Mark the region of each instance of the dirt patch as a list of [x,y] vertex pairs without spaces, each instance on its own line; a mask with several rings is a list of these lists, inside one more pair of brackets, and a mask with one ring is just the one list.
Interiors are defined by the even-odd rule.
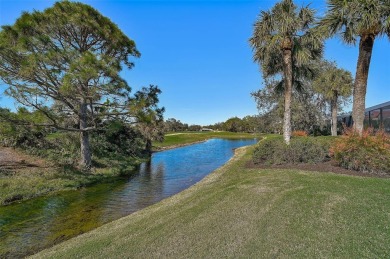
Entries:
[[0,170],[3,171],[17,171],[25,169],[38,168],[47,168],[48,166],[46,162],[42,159],[25,154],[18,150],[12,148],[6,147],[0,147]]
[[253,161],[249,161],[245,164],[247,168],[270,169],[293,169],[309,171],[322,172],[330,172],[338,174],[350,175],[357,176],[367,177],[384,178],[390,178],[390,175],[381,175],[370,173],[362,172],[351,170],[346,169],[338,166],[332,163],[332,161],[328,161],[320,163],[310,164],[306,163],[296,164],[271,165],[259,164],[254,164]]

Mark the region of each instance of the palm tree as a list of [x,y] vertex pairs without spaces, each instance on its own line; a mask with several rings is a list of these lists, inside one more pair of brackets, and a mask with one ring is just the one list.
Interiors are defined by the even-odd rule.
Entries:
[[282,76],[284,84],[283,90],[284,94],[283,136],[286,144],[289,144],[291,135],[291,111],[292,91],[294,79],[294,69],[301,67],[318,58],[322,55],[323,41],[321,37],[310,28],[315,23],[315,11],[308,6],[298,9],[292,0],[283,0],[275,5],[270,11],[262,11],[254,26],[253,36],[249,40],[254,52],[253,57],[255,62],[260,64],[264,78],[277,77]]
[[353,109],[352,114],[354,123],[352,128],[362,135],[365,112],[365,99],[371,56],[375,39],[379,36],[387,35],[390,39],[390,0],[351,0],[347,1],[343,0],[328,0],[328,9],[320,24],[324,31],[327,31],[330,36],[340,32],[342,40],[346,43],[354,45],[359,38],[359,52],[353,94]]
[[346,70],[338,68],[334,62],[323,61],[319,65],[319,74],[312,84],[316,92],[318,92],[323,98],[326,103],[330,103],[331,113],[331,132],[332,136],[337,136],[337,116],[339,104],[342,98],[347,98],[351,96],[352,92],[353,84],[353,80],[352,76],[350,72]]

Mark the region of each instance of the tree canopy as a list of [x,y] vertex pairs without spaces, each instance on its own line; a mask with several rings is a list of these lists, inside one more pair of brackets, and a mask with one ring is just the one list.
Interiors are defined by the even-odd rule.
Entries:
[[[327,115],[325,109],[325,104],[321,96],[314,88],[311,80],[305,80],[299,89],[295,88],[293,91],[291,106],[291,127],[292,131],[304,130],[308,133],[317,134],[317,131],[326,131],[325,122]],[[284,101],[283,92],[275,91],[280,83],[280,81],[274,80],[267,80],[264,82],[265,86],[261,89],[250,93],[255,100],[260,114],[261,127],[264,132],[279,133],[282,131],[282,125],[284,110]]]
[[329,105],[331,112],[331,130],[332,136],[337,136],[337,116],[339,108],[342,104],[348,102],[349,98],[352,94],[353,84],[353,79],[352,74],[348,71],[337,67],[336,63],[327,61],[322,61],[318,63],[318,67],[319,74],[313,82],[313,86],[314,90],[320,94],[324,102],[325,102]]
[[323,41],[321,36],[312,29],[315,22],[315,11],[308,6],[299,8],[294,4],[292,0],[283,0],[277,4],[269,11],[262,11],[255,24],[253,35],[249,40],[253,50],[253,55],[254,61],[260,64],[264,78],[277,77],[282,77],[284,85],[283,89],[284,93],[283,135],[286,143],[289,143],[291,135],[291,100],[294,77],[298,77],[299,73],[308,71],[303,69],[299,70],[295,68],[303,67],[317,58],[321,57],[323,48]]
[[11,26],[3,26],[0,32],[0,77],[9,87],[6,93],[16,99],[20,104],[45,115],[47,119],[44,125],[63,130],[80,132],[81,152],[81,165],[88,168],[91,164],[91,156],[88,132],[99,128],[99,123],[113,117],[122,119],[130,123],[138,123],[145,119],[150,121],[153,116],[157,117],[162,116],[163,109],[157,107],[159,90],[157,86],[142,89],[132,97],[131,89],[120,73],[124,66],[129,69],[134,66],[132,58],[141,56],[133,40],[127,37],[115,24],[88,5],[77,2],[61,1],[42,11],[26,12]]

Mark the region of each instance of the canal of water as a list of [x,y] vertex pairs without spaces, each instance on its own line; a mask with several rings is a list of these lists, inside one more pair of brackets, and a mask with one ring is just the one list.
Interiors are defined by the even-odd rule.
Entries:
[[256,139],[248,140],[235,140],[211,139],[206,142],[156,153],[153,154],[150,162],[142,164],[137,172],[129,178],[116,181],[112,183],[105,183],[75,191],[62,192],[56,195],[38,198],[7,206],[0,207],[0,258],[9,258],[22,257],[33,253],[127,215],[175,194],[189,187],[199,181],[208,174],[224,164],[233,156],[234,149],[240,147],[256,143]]

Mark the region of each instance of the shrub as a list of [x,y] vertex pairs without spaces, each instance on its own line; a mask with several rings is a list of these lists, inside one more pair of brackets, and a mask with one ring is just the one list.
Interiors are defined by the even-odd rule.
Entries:
[[285,144],[282,138],[265,139],[261,141],[255,149],[253,156],[253,162],[256,164],[260,163],[269,164],[309,163],[316,163],[326,161],[330,159],[329,154],[329,149],[332,138],[314,137],[304,137],[300,138],[292,138],[289,145]]
[[130,126],[119,120],[114,120],[110,121],[105,121],[101,130],[93,132],[90,139],[92,148],[94,166],[101,167],[112,167],[116,174],[125,175],[133,172],[136,165],[140,164],[146,157],[143,152],[145,148],[145,140],[141,133],[134,127]]
[[0,145],[10,147],[15,147],[26,148],[32,146],[39,148],[44,148],[45,144],[44,137],[46,133],[45,129],[36,128],[25,126],[13,125],[9,123],[2,123],[0,130]]
[[372,129],[365,130],[361,136],[351,129],[347,129],[344,134],[331,146],[331,153],[332,157],[339,166],[349,169],[378,174],[390,174],[390,136],[381,131],[374,133]]
[[145,147],[145,142],[141,133],[134,127],[129,126],[125,123],[119,120],[113,120],[104,122],[101,130],[93,132],[90,139],[93,152],[93,155],[100,158],[108,158],[115,159],[121,156],[128,157],[138,157],[142,156],[142,152]]
[[296,130],[298,131],[293,131],[292,134],[293,137],[304,137],[308,136],[307,132],[303,130]]
[[50,144],[50,148],[45,151],[41,150],[42,156],[47,158],[53,162],[58,165],[63,165],[76,166],[78,163],[80,155],[80,143],[79,134],[75,132],[57,132],[47,136],[46,139]]
[[256,147],[253,154],[253,161],[256,165],[258,163],[273,164],[276,157],[275,153],[283,149],[284,144],[283,139],[279,138],[268,139],[268,138],[260,141],[258,145]]

